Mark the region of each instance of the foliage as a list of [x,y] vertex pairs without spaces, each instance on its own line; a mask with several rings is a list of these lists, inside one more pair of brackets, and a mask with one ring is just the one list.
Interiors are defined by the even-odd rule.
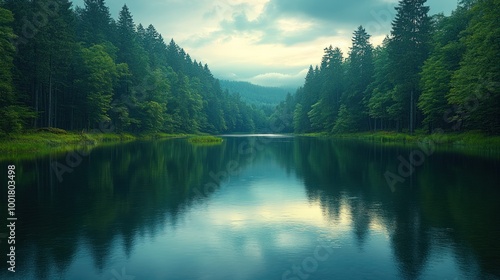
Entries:
[[[135,23],[131,12],[125,4],[114,20],[104,0],[85,0],[83,7],[72,8],[69,0],[42,0],[34,2],[26,0],[7,0],[0,2],[0,91],[0,132],[16,132],[24,129],[46,127],[78,131],[98,127],[100,123],[111,122],[116,132],[147,133],[195,133],[199,132],[216,133],[237,131],[250,132],[268,127],[267,117],[262,109],[247,104],[235,94],[223,91],[218,80],[213,77],[207,65],[192,59],[172,38],[168,46],[152,24],[146,27]],[[26,35],[26,19],[31,20],[37,14],[41,20],[30,22],[30,34]]]
[[419,74],[423,64],[429,54],[431,23],[428,13],[430,8],[425,5],[426,0],[401,0],[396,8],[397,14],[392,26],[391,36],[388,43],[390,75],[390,79],[394,82],[396,90],[392,92],[395,105],[396,113],[400,122],[399,130],[407,125],[410,133],[414,133],[417,115],[415,108],[416,102],[420,94],[419,81]]
[[13,75],[15,47],[12,43],[16,37],[9,25],[15,19],[10,11],[0,7],[0,133],[5,133],[20,132],[26,125],[28,120],[35,116],[29,108],[19,103],[19,97],[16,93],[13,84]]
[[134,140],[135,136],[124,134],[108,134],[98,133],[100,134],[67,132],[63,130],[54,128],[41,128],[34,131],[28,131],[28,133],[16,134],[12,134],[0,143],[0,151],[3,155],[2,158],[31,156],[35,155],[39,156],[51,153],[74,151],[76,149],[91,149],[102,143],[109,142],[118,142]]
[[446,96],[451,91],[451,80],[453,73],[459,69],[462,58],[465,51],[465,45],[460,40],[461,35],[466,28],[470,18],[470,13],[467,8],[459,6],[450,17],[446,17],[439,15],[434,18],[434,49],[429,58],[425,61],[421,75],[421,80],[422,94],[419,99],[418,105],[425,117],[424,124],[430,132],[435,128],[441,127],[442,128],[449,126],[443,116],[449,105]]
[[440,14],[429,17],[425,0],[401,0],[396,8],[397,14],[393,22],[391,33],[380,46],[373,48],[369,41],[370,35],[360,26],[354,33],[349,56],[343,60],[340,50],[332,47],[326,48],[320,67],[310,66],[304,85],[292,96],[277,106],[271,120],[275,121],[280,117],[293,124],[293,131],[297,133],[313,133],[317,132],[340,133],[385,130],[414,134],[420,130],[453,132],[477,130],[492,135],[500,135],[500,67],[498,63],[500,35],[498,16],[500,12],[500,3],[495,0],[462,0],[450,16]]
[[219,144],[223,142],[223,139],[219,137],[211,136],[196,136],[188,139],[188,142],[194,144]]
[[[27,0],[3,0],[0,4],[0,134],[14,133],[31,128],[52,127],[75,131],[97,127],[99,123],[111,121],[116,132],[143,133],[213,133],[265,131],[306,133],[393,130],[413,134],[421,128],[431,132],[438,128],[447,131],[479,130],[488,134],[500,134],[500,67],[498,63],[500,30],[498,19],[500,3],[496,0],[463,0],[450,16],[439,15],[429,16],[425,0],[401,0],[397,6],[391,32],[382,45],[375,48],[370,44],[370,36],[362,26],[355,30],[347,58],[337,47],[325,47],[320,66],[310,66],[303,86],[280,102],[267,96],[276,107],[272,110],[262,100],[250,105],[248,96],[230,92],[226,82],[221,83],[214,78],[208,66],[194,59],[172,39],[168,45],[153,25],[145,26],[135,23],[131,12],[126,5],[120,10],[118,19],[112,19],[104,0],[84,0],[84,7],[73,8],[68,0],[40,0],[35,2]],[[26,19],[32,19],[36,13],[41,18],[27,26]]]
[[227,89],[231,94],[239,94],[242,100],[250,104],[254,104],[258,106],[277,106],[280,102],[284,100],[289,92],[292,92],[291,89],[272,87],[267,87],[256,85],[246,82],[237,81],[221,80],[220,83],[222,89],[225,90]]
[[464,123],[465,128],[480,129],[490,134],[500,134],[500,71],[499,59],[500,49],[500,27],[498,24],[498,16],[500,12],[500,2],[496,0],[480,0],[471,9],[472,17],[461,41],[465,44],[465,53],[458,70],[454,72],[451,83],[452,88],[447,96],[449,103],[457,107],[455,118]]
[[88,124],[103,122],[109,122],[110,120],[108,113],[111,107],[111,102],[113,94],[113,85],[116,80],[118,75],[116,65],[113,60],[105,50],[105,46],[95,45],[91,47],[82,49],[81,54],[81,60],[79,78],[74,81],[77,86],[81,90],[80,93],[84,98],[85,109],[84,113]]

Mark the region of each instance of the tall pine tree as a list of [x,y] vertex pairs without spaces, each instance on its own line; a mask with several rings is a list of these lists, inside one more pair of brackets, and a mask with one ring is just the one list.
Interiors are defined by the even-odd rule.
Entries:
[[28,108],[19,103],[19,99],[15,92],[12,72],[14,68],[14,60],[15,48],[12,42],[16,38],[10,25],[14,21],[14,17],[10,11],[0,7],[0,133],[19,132],[24,126],[27,119],[34,116]]
[[398,7],[396,7],[397,14],[395,19],[392,24],[391,38],[388,46],[391,72],[391,77],[395,84],[394,99],[396,103],[393,109],[397,115],[402,116],[407,115],[409,118],[400,118],[401,123],[404,119],[408,120],[408,129],[410,133],[414,133],[416,122],[416,102],[420,94],[419,81],[419,74],[424,62],[428,56],[430,48],[430,42],[431,22],[428,15],[429,7],[425,6],[426,0],[400,0]]
[[321,65],[319,81],[321,83],[319,101],[314,104],[308,114],[312,127],[316,130],[328,131],[329,132],[332,130],[336,120],[340,106],[341,98],[345,88],[344,60],[342,51],[338,48],[334,48],[330,46],[324,49],[324,54]]
[[370,36],[361,25],[354,33],[352,40],[352,46],[350,50],[349,60],[347,74],[348,85],[343,97],[343,104],[347,110],[344,110],[338,119],[335,128],[335,132],[356,131],[369,128],[370,124],[368,117],[367,101],[370,98],[364,96],[368,86],[372,83],[374,71],[373,58],[373,47],[369,41]]
[[84,8],[79,10],[78,15],[79,20],[78,23],[78,29],[79,37],[88,45],[101,44],[110,40],[110,36],[113,32],[111,24],[112,20],[109,9],[106,5],[104,0],[84,0]]
[[385,38],[382,45],[378,47],[374,50],[374,80],[368,87],[367,92],[369,92],[368,109],[370,117],[374,119],[374,130],[381,129],[392,129],[390,122],[398,118],[391,115],[389,110],[393,104],[392,93],[394,86],[390,79],[389,56],[387,45],[388,45],[389,39]]

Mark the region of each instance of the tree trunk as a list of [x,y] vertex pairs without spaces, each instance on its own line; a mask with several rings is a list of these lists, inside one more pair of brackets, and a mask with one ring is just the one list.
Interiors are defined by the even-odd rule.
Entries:
[[[35,99],[35,108],[36,116],[34,122],[34,127],[37,128],[38,128],[39,122],[39,92],[37,78],[37,65],[35,60],[34,66],[34,70],[33,85],[32,83],[33,88],[32,88],[34,93]],[[36,55],[36,46],[35,48],[35,57]]]
[[74,99],[74,92],[71,96],[71,113],[70,126],[70,130],[73,130],[74,128],[74,102],[75,104]]
[[410,123],[409,125],[410,135],[413,135],[414,131],[414,91],[412,88],[410,96]]
[[52,127],[52,80],[51,57],[49,60],[49,84],[48,103],[48,126],[49,128]]
[[57,92],[58,92],[57,86],[55,86],[54,104],[54,121],[53,123],[56,128],[60,126],[58,126],[57,117],[57,112],[58,112],[57,108],[58,100],[58,96]]
[[35,122],[34,125],[35,128],[38,128],[38,124],[39,108],[39,96],[38,89],[35,81],[35,86],[34,91],[35,89],[35,108],[36,116],[34,122]]

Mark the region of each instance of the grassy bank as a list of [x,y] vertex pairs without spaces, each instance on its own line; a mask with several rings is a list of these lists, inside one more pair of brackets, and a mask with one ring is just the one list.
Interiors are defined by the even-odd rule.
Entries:
[[43,129],[33,130],[20,134],[13,134],[0,136],[0,159],[27,158],[53,153],[62,153],[74,150],[80,148],[91,149],[98,146],[116,143],[133,141],[141,139],[148,140],[154,140],[188,136],[183,134],[173,134],[159,133],[143,135],[135,135],[124,133],[88,133],[70,132],[54,128],[45,128]]
[[181,133],[177,134],[163,133],[155,133],[151,134],[145,134],[137,136],[137,139],[144,140],[157,140],[164,139],[179,138],[193,136],[192,134],[185,134]]
[[462,147],[491,148],[500,149],[500,136],[490,136],[477,132],[449,133],[432,134],[418,133],[411,135],[403,133],[381,131],[379,132],[367,132],[357,133],[335,134],[320,133],[308,134],[302,136],[324,137],[350,140],[348,139],[366,141],[383,144],[406,145],[418,144],[422,142],[429,143],[431,142],[437,145],[447,146]]
[[[0,135],[0,159],[9,159],[30,158],[47,154],[68,152],[79,148],[92,149],[97,146],[137,140],[156,140],[183,137],[187,137],[190,143],[198,145],[216,145],[222,143],[223,138],[207,135],[177,134],[160,133],[141,135],[106,133],[87,133],[69,132],[58,129],[40,129],[26,132],[22,134]],[[299,136],[322,137],[350,140],[356,140],[386,145],[412,145],[416,146],[422,142],[432,143],[445,148],[462,149],[467,148],[489,150],[500,150],[500,136],[490,136],[477,132],[434,134],[430,135],[422,133],[410,134],[391,132],[364,132],[362,133],[336,134],[335,135],[324,133],[304,134]]]
[[223,140],[222,138],[208,135],[203,135],[205,136],[195,136],[188,139],[189,143],[200,145],[215,145],[220,144],[224,141]]
[[52,129],[45,129],[33,130],[20,134],[12,134],[0,137],[0,158],[7,158],[15,156],[24,157],[28,156],[69,151],[81,147],[91,147],[106,143],[122,142],[134,140],[135,136],[128,134],[100,133],[102,134],[84,133],[68,132],[63,130],[50,128]]

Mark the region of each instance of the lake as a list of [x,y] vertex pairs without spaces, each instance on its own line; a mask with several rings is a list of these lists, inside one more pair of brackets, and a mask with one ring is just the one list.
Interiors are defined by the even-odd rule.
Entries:
[[7,272],[6,256],[9,252],[7,241],[7,178],[2,179],[1,208],[0,216],[4,230],[0,230],[1,279],[96,279],[111,280],[134,279],[289,279],[500,279],[500,161],[497,157],[394,146],[385,146],[348,141],[274,135],[225,136],[222,145],[206,146],[191,145],[186,139],[136,142],[95,148],[81,156],[77,154],[54,155],[36,159],[2,162],[0,166],[7,175],[7,165],[16,164],[16,184],[15,273]]

